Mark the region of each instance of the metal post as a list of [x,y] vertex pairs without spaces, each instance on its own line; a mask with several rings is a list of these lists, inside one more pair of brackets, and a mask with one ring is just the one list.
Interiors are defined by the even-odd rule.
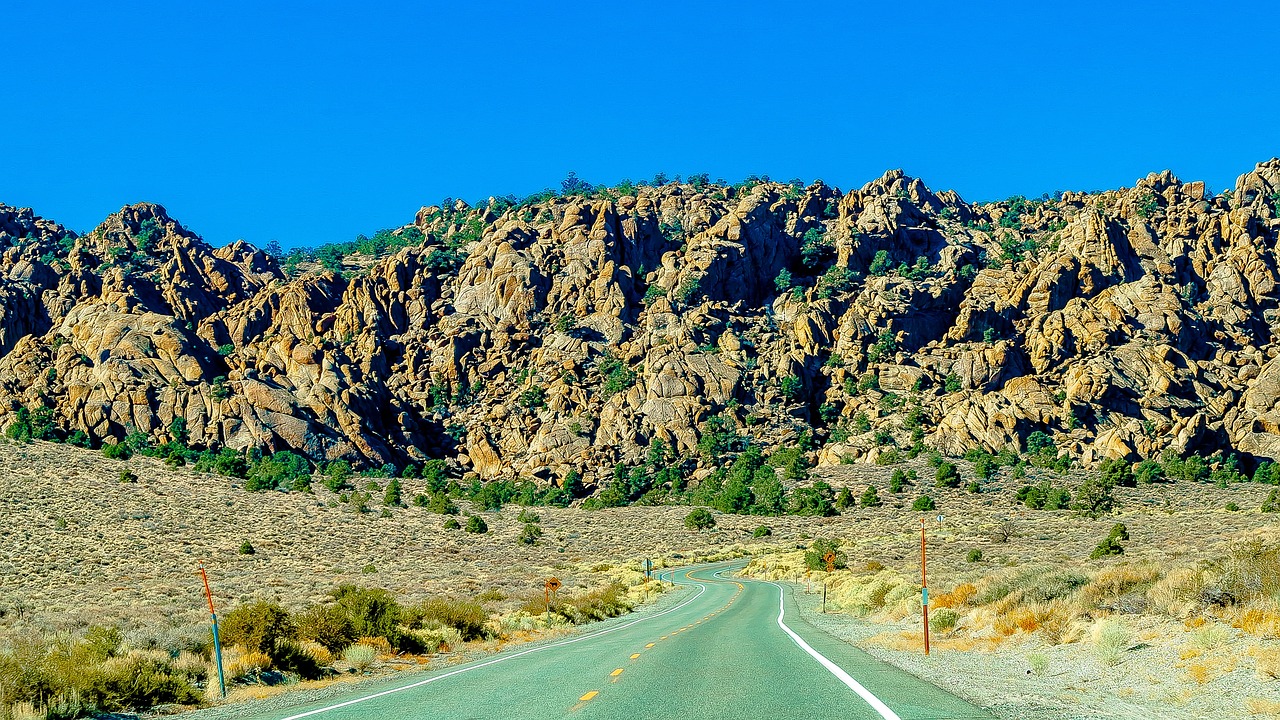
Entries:
[[926,523],[924,519],[921,519],[921,567],[922,589],[922,611],[924,642],[924,652],[927,657],[930,653],[929,627],[928,610],[928,596],[926,566],[926,542],[925,533]]
[[218,621],[206,572],[202,562],[199,567],[212,619],[212,631],[214,643],[214,650],[218,675],[221,697],[226,699],[225,681],[222,654],[220,644]]
[[827,583],[824,577],[823,588],[823,594],[822,613],[825,614],[826,612],[827,590]]

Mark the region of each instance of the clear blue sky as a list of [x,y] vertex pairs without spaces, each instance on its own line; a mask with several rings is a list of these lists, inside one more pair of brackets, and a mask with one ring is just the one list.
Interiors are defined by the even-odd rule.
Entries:
[[1280,154],[1280,62],[1275,35],[1280,19],[1277,3],[1065,2],[762,3],[481,3],[61,2],[6,2],[0,202],[25,206],[83,232],[126,203],[155,201],[212,242],[278,240],[286,246],[315,245],[410,222],[417,208],[451,195],[471,200],[556,186],[569,170],[592,182],[702,172],[736,181],[752,173],[825,180],[847,190],[898,166],[936,188],[954,188],[969,200],[1129,185],[1146,172],[1168,168],[1221,190],[1258,162]]

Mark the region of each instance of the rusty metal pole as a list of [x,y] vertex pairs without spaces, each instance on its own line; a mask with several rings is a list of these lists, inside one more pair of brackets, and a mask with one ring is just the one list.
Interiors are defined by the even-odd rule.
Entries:
[[924,643],[924,652],[927,657],[930,653],[929,624],[928,613],[928,604],[926,543],[926,521],[921,518],[921,567],[922,589],[922,612]]

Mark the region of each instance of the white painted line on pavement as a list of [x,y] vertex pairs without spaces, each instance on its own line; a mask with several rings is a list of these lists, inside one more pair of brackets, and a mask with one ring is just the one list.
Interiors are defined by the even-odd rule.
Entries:
[[706,591],[707,586],[701,583],[692,582],[700,588],[694,596],[676,606],[656,614],[634,620],[621,625],[568,640],[545,645],[496,658],[476,665],[471,665],[440,675],[409,684],[313,710],[286,717],[281,720],[296,720],[364,702],[422,686],[450,677],[475,670],[548,649],[565,646],[622,630],[676,611],[690,604]]
[[780,590],[779,615],[776,622],[800,647],[828,670],[838,679],[861,697],[885,720],[901,720],[899,716],[877,697],[855,680],[845,671],[833,662],[815,650],[796,633],[784,623],[785,606],[783,588],[775,583],[769,582]]

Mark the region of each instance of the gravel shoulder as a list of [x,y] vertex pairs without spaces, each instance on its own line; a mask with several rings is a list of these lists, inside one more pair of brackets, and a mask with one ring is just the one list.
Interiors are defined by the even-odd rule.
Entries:
[[[1264,683],[1254,675],[1251,653],[1280,653],[1276,643],[1261,643],[1255,638],[1235,636],[1221,646],[1197,653],[1193,662],[1183,658],[1188,648],[1174,639],[1186,634],[1180,623],[1138,615],[1128,620],[1135,639],[1118,665],[1107,666],[1094,656],[1087,642],[1051,646],[1032,636],[987,643],[968,638],[933,635],[930,656],[923,656],[920,621],[873,622],[844,614],[822,614],[820,586],[806,594],[804,585],[789,583],[805,621],[885,662],[929,681],[1008,720],[1072,720],[1168,718],[1174,720],[1215,720],[1251,716],[1258,705],[1280,702],[1280,682]],[[1208,679],[1202,684],[1188,675],[1192,665],[1209,668]],[[1048,662],[1042,673],[1033,672],[1029,658],[1040,655]]]

